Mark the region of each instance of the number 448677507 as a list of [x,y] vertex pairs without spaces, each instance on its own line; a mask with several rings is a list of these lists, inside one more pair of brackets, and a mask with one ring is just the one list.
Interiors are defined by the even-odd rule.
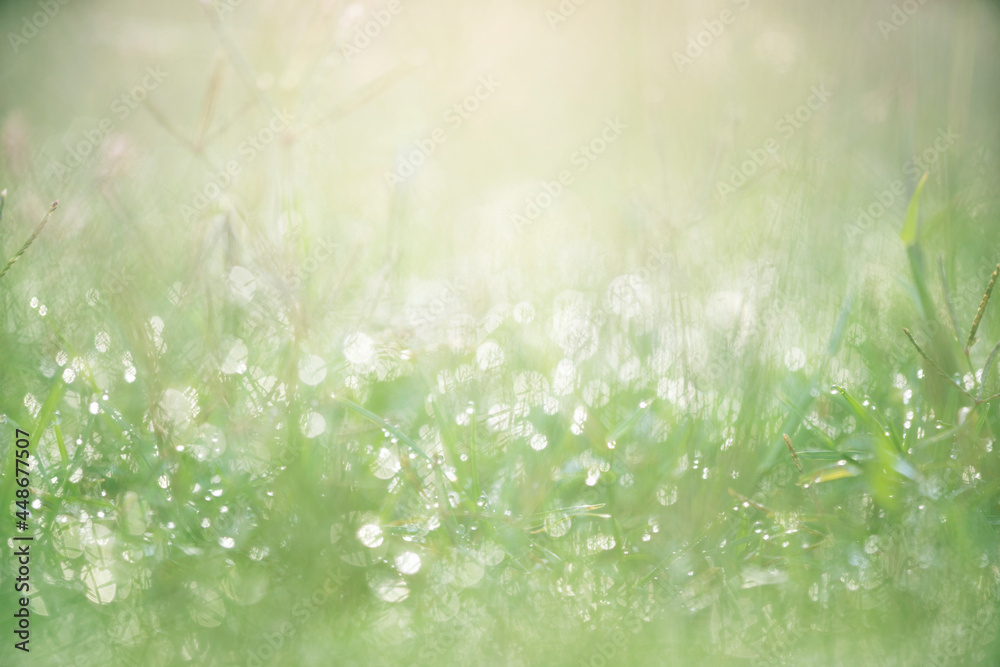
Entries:
[[29,454],[30,434],[17,428],[16,453],[16,468],[15,473],[17,488],[15,494],[17,498],[16,504],[18,508],[16,515],[18,520],[17,527],[22,531],[27,530],[27,522],[29,514],[28,505],[29,492],[28,487],[30,483],[29,473],[30,469],[28,461]]

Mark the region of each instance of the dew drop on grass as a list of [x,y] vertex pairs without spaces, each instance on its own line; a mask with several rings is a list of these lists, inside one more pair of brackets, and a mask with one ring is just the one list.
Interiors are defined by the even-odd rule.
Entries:
[[310,411],[303,416],[301,426],[302,434],[311,439],[317,437],[326,431],[327,426],[325,418],[320,414],[314,411]]
[[327,374],[327,368],[326,363],[321,357],[314,355],[310,355],[300,360],[298,370],[299,378],[303,383],[309,386],[315,386],[324,380]]
[[660,504],[664,506],[670,506],[676,503],[678,499],[678,490],[676,486],[664,486],[657,490],[657,499]]
[[116,595],[117,587],[112,575],[108,569],[94,565],[90,565],[81,570],[81,577],[87,589],[86,595],[89,600],[97,604],[107,604],[113,601]]
[[191,606],[191,617],[200,625],[208,628],[219,626],[226,616],[225,604],[220,594],[215,590],[195,584],[191,584],[191,591],[195,598],[194,602]]
[[375,477],[385,480],[393,478],[401,468],[399,457],[390,449],[384,447],[380,449],[376,459],[373,464],[372,470]]
[[343,353],[348,362],[356,366],[367,366],[373,360],[375,353],[374,341],[367,335],[363,333],[356,333],[345,337]]
[[256,290],[257,282],[253,273],[244,267],[240,266],[234,266],[228,277],[230,292],[236,302],[240,304],[248,304],[253,298]]
[[550,517],[545,524],[545,531],[550,537],[557,538],[564,536],[570,529],[572,525],[572,520],[570,516],[562,515],[560,516]]
[[409,595],[409,590],[407,584],[402,579],[380,576],[371,581],[371,587],[377,597],[386,602],[393,603],[400,602],[407,599]]
[[587,540],[587,546],[589,550],[593,552],[600,551],[607,551],[612,549],[616,546],[616,542],[613,536],[603,534],[600,534],[589,537]]
[[381,528],[375,524],[369,523],[361,526],[357,532],[358,540],[367,547],[372,548],[380,547],[384,540]]
[[789,371],[794,372],[800,370],[805,366],[806,360],[806,355],[801,349],[796,347],[789,350],[785,355],[784,362]]
[[487,341],[478,348],[476,354],[476,362],[480,370],[487,371],[498,369],[503,365],[504,359],[504,355],[503,351],[497,343],[493,341]]
[[245,343],[239,338],[229,339],[227,355],[221,366],[221,372],[228,375],[244,373],[247,369],[247,361],[249,352]]
[[421,560],[419,555],[413,552],[405,551],[396,556],[395,561],[396,567],[400,574],[409,575],[417,574],[421,567]]

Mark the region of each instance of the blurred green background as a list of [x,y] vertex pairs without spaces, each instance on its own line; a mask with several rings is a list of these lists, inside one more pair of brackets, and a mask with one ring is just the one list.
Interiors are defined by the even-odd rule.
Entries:
[[[980,0],[810,3],[789,0],[488,2],[215,0],[208,2],[45,0],[0,4],[0,188],[5,188],[0,240],[8,259],[33,235],[53,199],[60,203],[43,230],[0,280],[3,497],[10,508],[0,555],[2,664],[75,665],[1000,665],[1000,475],[996,438],[1000,307],[982,299],[1000,257],[1000,6]],[[15,428],[31,432],[31,654],[15,650]]]

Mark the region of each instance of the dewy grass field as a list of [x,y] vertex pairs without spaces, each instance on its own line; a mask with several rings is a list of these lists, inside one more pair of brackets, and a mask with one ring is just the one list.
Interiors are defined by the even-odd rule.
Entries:
[[0,665],[96,665],[1000,665],[1000,596],[1000,294],[992,294],[1000,252],[1000,7],[984,0],[694,1],[221,0],[148,3],[135,0],[44,0],[0,4],[0,266],[0,336],[0,492],[7,515],[0,544]]

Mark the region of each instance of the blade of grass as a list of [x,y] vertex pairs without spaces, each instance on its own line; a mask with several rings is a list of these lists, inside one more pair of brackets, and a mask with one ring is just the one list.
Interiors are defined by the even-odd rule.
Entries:
[[631,429],[648,410],[652,404],[652,400],[647,401],[643,401],[638,408],[614,427],[608,434],[607,439],[610,442],[615,442]]
[[[869,479],[876,497],[883,506],[890,507],[897,507],[897,495],[895,489],[899,482],[888,473],[893,471],[911,480],[916,479],[916,471],[904,457],[901,443],[889,435],[889,431],[875,415],[852,396],[842,387],[834,385],[862,423],[866,425],[875,439],[874,446],[875,460],[865,465],[865,473]],[[829,472],[836,477],[839,473]]]
[[919,203],[920,197],[923,189],[929,176],[929,172],[925,172],[916,187],[909,203],[903,227],[900,233],[901,240],[908,246],[915,245],[918,235]]
[[850,465],[837,465],[825,468],[817,471],[802,475],[799,481],[800,486],[825,483],[836,480],[860,476],[862,472],[860,468]]
[[470,418],[471,436],[471,443],[470,460],[472,472],[473,490],[475,501],[478,503],[481,496],[481,490],[479,477],[478,464],[477,424],[475,406],[473,403],[473,413]]
[[974,400],[978,400],[961,385],[950,376],[933,361],[920,346],[915,340],[910,331],[906,327],[903,330],[907,337],[918,352],[933,368],[937,372],[951,384],[961,392]]
[[982,395],[988,378],[998,352],[1000,352],[1000,342],[998,342],[989,354],[982,371],[981,380],[976,398],[982,399]]
[[846,297],[828,342],[827,352],[830,357],[834,357],[838,352],[843,339],[843,335],[846,329],[852,309],[854,300],[854,295],[851,291]]
[[58,424],[54,424],[54,431],[60,455],[64,468],[68,469],[69,465],[69,457],[68,452],[62,433],[61,429]]
[[802,450],[797,452],[800,459],[826,461],[843,459],[853,463],[857,463],[856,459],[863,458],[871,453],[859,450],[828,451],[824,450]]
[[357,414],[365,418],[388,431],[398,438],[424,459],[431,462],[432,460],[413,440],[397,428],[385,420],[361,406],[347,399],[337,398],[334,400]]
[[888,438],[885,433],[886,428],[876,416],[867,408],[859,402],[844,388],[838,385],[833,386],[847,402],[850,408],[863,424],[874,434],[883,438]]
[[0,273],[0,278],[3,278],[17,260],[24,255],[30,246],[40,234],[46,225],[52,214],[56,209],[58,205],[58,201],[54,201],[50,208],[32,234],[16,254],[9,260],[7,264]]
[[803,467],[801,463],[797,453],[788,435],[783,433],[783,438],[786,445],[790,453],[794,463],[800,474],[804,473]]
[[[54,414],[59,400],[62,396],[66,386],[60,379],[52,389],[39,411],[38,421],[31,433],[29,440],[28,451],[38,459],[38,445],[45,430],[48,426]],[[12,475],[3,490],[4,507],[9,507],[13,499],[16,483],[16,479]],[[12,460],[14,456],[14,447],[11,447],[9,456]]]
[[[805,475],[804,470],[797,453],[790,438],[787,434],[783,434],[783,438],[795,465],[801,475]],[[811,493],[812,498],[820,515],[825,514],[817,491],[813,487]]]
[[950,289],[949,283],[945,266],[944,253],[938,255],[938,265],[939,275],[943,288],[946,302],[948,309],[949,317],[956,335],[956,340],[961,340],[962,336],[961,328],[959,324],[957,312]]

